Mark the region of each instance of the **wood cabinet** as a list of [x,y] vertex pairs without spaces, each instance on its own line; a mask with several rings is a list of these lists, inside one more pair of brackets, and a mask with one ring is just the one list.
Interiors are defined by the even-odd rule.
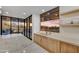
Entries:
[[38,43],[36,44],[41,44],[41,36],[39,35],[34,35],[34,42]]
[[50,38],[44,36],[38,35],[34,35],[34,41],[42,47],[49,51],[50,52],[51,52],[55,53],[60,52],[59,46],[60,44],[58,40],[53,40]]
[[42,47],[43,47],[48,50],[48,49],[47,46],[48,48],[48,43],[47,39],[49,38],[42,36],[41,39],[42,37],[41,43]]
[[61,46],[60,49],[61,47],[61,52],[64,53],[76,53],[77,51],[77,46],[69,44],[70,43],[61,42]]
[[49,52],[54,53],[78,53],[79,51],[79,46],[74,45],[69,43],[64,42],[53,38],[51,38],[44,36],[35,34],[34,38],[35,36],[34,40],[35,42],[45,49]]
[[60,52],[59,47],[60,44],[58,40],[53,40],[50,38],[43,36],[39,35],[35,35],[34,38],[35,36],[34,41],[42,47],[50,52],[51,52],[55,53],[56,51],[56,53],[59,52]]
[[79,48],[78,46],[77,51],[79,54]]
[[59,47],[60,44],[58,40],[54,40],[53,38],[53,40],[50,38],[42,36],[41,38],[42,38],[41,42],[41,46],[50,52],[51,52],[55,53],[60,52]]
[[60,48],[59,50],[60,46],[60,42],[59,41],[54,39],[49,38],[47,39],[48,43],[47,41],[47,47],[50,52],[52,52],[56,53],[60,52]]

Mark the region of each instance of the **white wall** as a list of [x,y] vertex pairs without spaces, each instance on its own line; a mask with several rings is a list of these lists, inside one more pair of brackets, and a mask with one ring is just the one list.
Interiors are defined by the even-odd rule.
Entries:
[[34,33],[40,32],[40,15],[38,14],[33,14],[32,17],[32,40],[34,37]]
[[[76,12],[71,14],[63,15],[60,16],[60,22],[61,22],[61,24],[63,23],[63,24],[66,24],[66,23],[68,24],[69,23],[72,21],[75,23],[79,24],[79,12]],[[66,27],[64,26],[64,27],[60,26],[60,32],[72,33],[72,34],[77,34],[78,33],[79,34],[79,27],[67,27],[67,26]],[[79,9],[79,7],[77,8],[77,7],[69,7],[68,6],[66,7],[64,6],[60,8],[60,9],[62,12],[67,12],[67,10],[70,10],[68,12],[74,10],[74,9]],[[66,9],[68,9],[66,10]]]
[[79,6],[60,6],[60,14],[61,14],[72,11],[78,9],[79,9]]

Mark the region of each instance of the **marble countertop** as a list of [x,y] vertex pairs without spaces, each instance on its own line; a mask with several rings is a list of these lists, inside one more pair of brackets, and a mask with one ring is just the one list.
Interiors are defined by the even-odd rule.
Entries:
[[44,32],[40,32],[38,33],[34,33],[37,34],[51,38],[62,41],[75,45],[79,46],[79,34],[66,33],[53,33],[53,31],[50,35],[49,33],[47,34]]

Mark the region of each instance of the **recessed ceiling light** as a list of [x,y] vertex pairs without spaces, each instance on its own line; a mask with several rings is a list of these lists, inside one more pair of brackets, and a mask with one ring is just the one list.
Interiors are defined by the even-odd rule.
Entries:
[[42,12],[45,12],[44,8],[43,10],[42,8]]
[[8,12],[4,12],[7,14],[8,14]]
[[25,15],[27,13],[24,12],[23,14]]

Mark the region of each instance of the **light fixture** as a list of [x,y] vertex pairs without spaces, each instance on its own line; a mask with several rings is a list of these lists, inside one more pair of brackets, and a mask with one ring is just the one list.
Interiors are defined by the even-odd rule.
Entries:
[[44,8],[43,10],[42,8],[42,12],[45,12]]
[[4,12],[7,14],[8,14],[8,12]]
[[23,14],[25,15],[27,13],[24,12]]

